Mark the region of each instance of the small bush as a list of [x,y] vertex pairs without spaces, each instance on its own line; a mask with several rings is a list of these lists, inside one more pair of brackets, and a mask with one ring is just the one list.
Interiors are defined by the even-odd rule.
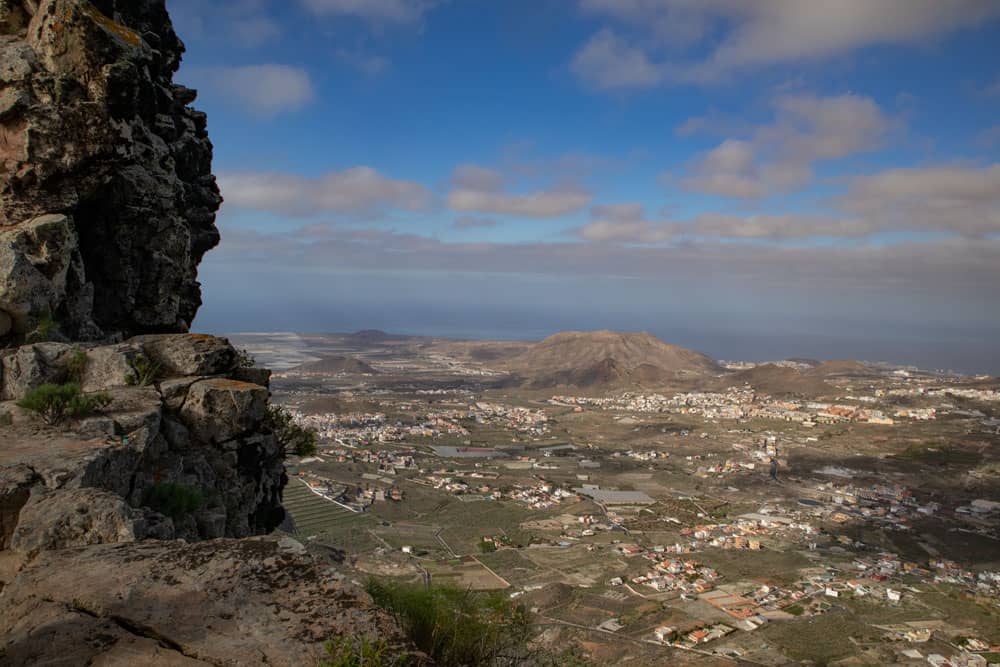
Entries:
[[69,356],[65,363],[66,374],[69,381],[78,383],[82,382],[88,361],[86,351],[77,346],[70,351]]
[[291,453],[303,457],[315,455],[317,451],[317,437],[315,431],[303,427],[293,422],[291,413],[285,408],[277,405],[269,405],[266,420],[267,425],[274,434],[278,442],[284,449],[286,453]]
[[150,359],[144,355],[139,355],[131,362],[132,370],[126,374],[125,382],[130,386],[147,386],[153,383],[160,376],[162,369],[162,365]]
[[151,508],[176,520],[197,510],[202,506],[203,498],[199,490],[193,487],[177,483],[157,483],[144,491],[142,504]]
[[13,424],[13,415],[9,413],[0,413],[0,426],[9,426]]
[[391,655],[392,649],[384,639],[373,639],[367,636],[362,636],[358,639],[342,636],[325,643],[326,658],[319,663],[319,667],[403,667],[414,663],[407,654]]
[[88,415],[110,404],[113,399],[106,393],[83,394],[78,383],[60,384],[44,384],[31,390],[17,405],[22,408],[39,414],[48,424],[55,424],[67,419],[77,419]]
[[504,595],[496,593],[477,593],[449,586],[426,586],[370,580],[365,588],[377,605],[392,614],[413,643],[443,667],[471,665],[514,665],[529,664],[531,653],[527,645],[530,624],[528,614],[522,606],[513,606]]
[[248,350],[244,349],[237,349],[237,366],[240,368],[252,368],[256,366],[256,360]]
[[58,323],[49,313],[40,318],[34,330],[29,333],[26,337],[26,343],[30,343],[46,342],[52,340],[58,330]]

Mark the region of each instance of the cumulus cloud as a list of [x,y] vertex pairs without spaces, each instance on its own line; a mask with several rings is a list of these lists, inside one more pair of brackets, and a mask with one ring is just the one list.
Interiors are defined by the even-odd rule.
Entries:
[[[643,64],[643,86],[664,82],[710,82],[753,68],[837,57],[862,48],[879,45],[920,44],[963,28],[975,26],[1000,16],[1000,5],[992,0],[878,0],[841,0],[837,2],[804,2],[800,0],[700,0],[580,0],[580,9],[586,13],[607,18],[646,36],[652,45],[644,49],[632,48],[628,58]],[[709,42],[712,48],[706,58],[685,61],[671,53],[656,60],[651,53]],[[581,78],[588,82],[602,81],[591,77],[592,70],[585,70]],[[589,41],[580,54],[592,45]]]
[[851,291],[870,304],[879,294],[891,299],[910,292],[926,304],[933,293],[946,301],[960,291],[966,303],[992,304],[992,312],[999,312],[995,285],[1000,283],[1000,239],[973,240],[960,238],[889,245],[811,246],[776,246],[768,244],[701,242],[662,246],[570,242],[562,243],[450,243],[414,234],[333,226],[322,226],[285,234],[268,234],[242,229],[224,229],[225,243],[211,255],[214,265],[236,264],[251,265],[265,257],[269,266],[305,271],[368,269],[373,266],[391,266],[398,271],[511,275],[540,274],[577,277],[613,276],[652,279],[666,284],[703,285],[708,281],[725,289],[759,289],[772,286],[800,291],[824,290],[843,296]]
[[644,207],[637,203],[624,203],[622,204],[602,205],[594,206],[591,210],[591,221],[585,225],[576,230],[576,235],[585,240],[600,243],[650,244],[662,243],[672,239],[673,233],[670,224],[646,221]]
[[638,203],[595,206],[591,210],[592,221],[577,229],[575,234],[582,239],[595,242],[629,244],[660,244],[680,240],[762,240],[777,241],[807,239],[822,237],[857,238],[868,236],[874,231],[872,225],[864,220],[818,215],[757,215],[741,216],[712,213],[701,214],[689,220],[665,220],[653,221],[646,219],[644,208]]
[[[727,139],[695,160],[690,166],[690,173],[679,182],[685,189],[735,198],[755,199],[793,190],[809,182],[813,175],[813,165],[818,161],[835,159],[879,148],[892,124],[872,98],[850,94],[831,97],[818,97],[814,95],[787,95],[778,97],[773,103],[775,118],[772,123],[746,129],[747,137]],[[703,130],[709,125],[706,120],[696,118],[686,121],[678,130],[687,135]]]
[[255,48],[276,42],[284,32],[282,25],[269,14],[267,4],[264,0],[234,0],[215,2],[205,2],[201,0],[171,0],[170,9],[175,26],[183,39],[208,40],[218,43],[221,38],[227,45],[245,48]]
[[854,180],[839,203],[843,209],[877,222],[881,228],[948,232],[973,237],[1000,232],[1000,163],[987,166],[941,166],[892,169]]
[[360,166],[314,178],[288,174],[243,172],[225,173],[219,176],[221,189],[228,205],[286,215],[307,216],[323,213],[347,213],[373,215],[391,208],[415,211],[425,209],[433,201],[429,190],[416,182],[390,179],[369,167]]
[[651,62],[646,54],[617,36],[613,31],[605,29],[593,36],[573,58],[571,69],[577,77],[589,86],[598,89],[648,88],[656,85],[664,78],[660,67]]
[[452,188],[447,197],[448,206],[455,211],[473,212],[531,218],[554,218],[578,211],[586,207],[592,198],[590,193],[570,185],[524,193],[511,193],[504,189],[506,180],[500,172],[475,165],[465,164],[456,168],[451,179]]
[[834,210],[829,214],[812,213],[735,215],[706,212],[687,220],[648,220],[640,203],[592,207],[591,222],[577,229],[575,234],[583,240],[627,244],[653,244],[691,240],[748,241],[782,241],[824,238],[863,239],[885,232],[927,232],[969,238],[990,238],[1000,235],[1000,163],[984,166],[943,165],[920,168],[896,168],[849,180],[846,193],[834,201]]
[[494,192],[499,190],[503,187],[505,179],[499,171],[472,164],[462,164],[454,169],[451,179],[452,186],[459,189],[463,189]]
[[249,66],[190,68],[184,72],[207,95],[219,96],[232,105],[262,118],[272,118],[282,113],[298,111],[314,101],[316,94],[309,72],[301,68],[280,64],[262,64]]
[[302,4],[309,10],[318,15],[341,16],[348,16],[379,23],[392,23],[401,24],[417,22],[429,11],[435,7],[439,2],[432,0],[302,0]]

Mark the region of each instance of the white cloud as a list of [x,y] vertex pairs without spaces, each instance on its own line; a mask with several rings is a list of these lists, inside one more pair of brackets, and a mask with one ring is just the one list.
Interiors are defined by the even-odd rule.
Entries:
[[309,74],[305,69],[281,64],[263,64],[235,67],[221,67],[189,68],[184,71],[195,86],[202,88],[204,95],[219,96],[232,105],[264,118],[271,118],[281,113],[298,111],[313,101],[317,96]]
[[[774,100],[775,120],[769,124],[747,128],[747,138],[727,139],[695,160],[690,166],[690,173],[679,181],[683,187],[690,190],[734,198],[755,199],[793,190],[808,183],[813,178],[813,165],[818,161],[842,158],[855,153],[873,150],[879,147],[893,124],[871,98],[849,94],[822,98],[811,95],[785,95]],[[677,131],[690,134],[704,129],[710,124],[703,119],[694,118],[685,122]]]
[[231,22],[231,30],[238,41],[242,46],[254,47],[274,42],[281,36],[283,31],[281,26],[277,21],[265,16],[255,16],[236,19]]
[[472,164],[462,164],[454,169],[451,179],[451,184],[456,188],[495,192],[502,188],[505,180],[502,174],[496,170],[491,169]]
[[462,274],[542,274],[581,277],[624,276],[656,280],[660,285],[713,286],[709,291],[718,299],[737,291],[746,292],[758,302],[781,298],[781,294],[759,292],[764,288],[776,288],[814,299],[820,294],[852,295],[867,305],[884,300],[886,308],[904,297],[923,307],[955,306],[955,294],[992,322],[998,322],[998,285],[1000,281],[1000,239],[973,240],[960,238],[892,244],[864,244],[811,246],[699,241],[657,246],[620,243],[530,243],[448,242],[408,233],[331,226],[278,234],[262,234],[243,228],[223,229],[226,242],[210,255],[213,266],[237,265],[239,274],[262,260],[270,267],[283,267],[312,275],[322,271],[389,266],[400,271]]
[[515,194],[463,189],[458,189],[450,192],[448,196],[448,205],[455,211],[471,211],[531,218],[554,218],[578,211],[586,207],[591,202],[591,194],[582,191],[564,190],[541,191],[525,194]]
[[651,222],[645,219],[645,211],[643,205],[636,203],[621,203],[623,204],[597,205],[591,209],[591,222],[576,230],[576,235],[585,240],[599,243],[656,244],[670,241],[673,235],[669,224]]
[[499,171],[465,163],[456,168],[451,179],[452,188],[447,197],[447,203],[451,209],[464,212],[474,212],[532,218],[554,218],[578,211],[586,207],[592,198],[590,193],[570,185],[521,194],[507,192],[503,189],[506,179]]
[[372,215],[391,207],[415,211],[428,207],[432,200],[431,193],[423,186],[415,182],[389,179],[370,167],[360,166],[314,178],[274,173],[226,173],[219,176],[222,193],[229,205],[287,215],[308,216],[323,213],[350,213]]
[[402,24],[417,22],[422,18],[424,14],[434,8],[439,3],[431,0],[302,0],[302,4],[309,10],[319,15],[342,16],[349,16],[373,22]]
[[686,221],[651,221],[646,219],[644,209],[639,203],[622,204],[596,206],[591,209],[592,221],[576,230],[577,236],[587,241],[629,244],[662,244],[680,239],[759,240],[782,240],[826,237],[857,238],[867,236],[874,230],[865,221],[815,215],[762,215],[740,216],[706,213]]
[[1000,232],[1000,163],[982,167],[966,166],[941,166],[893,169],[855,180],[839,203],[843,209],[877,222],[881,228],[947,232],[971,237]]
[[[633,48],[629,57],[644,64],[646,82],[683,81],[714,81],[752,68],[833,58],[867,47],[879,45],[922,44],[960,29],[981,24],[1000,15],[1000,3],[990,0],[842,0],[835,2],[814,2],[799,0],[639,0],[580,0],[580,7],[586,13],[606,17],[649,37],[653,46],[644,50]],[[703,59],[684,62],[680,59],[661,56],[658,63],[651,54],[706,41],[712,38],[710,54]]]
[[594,35],[573,58],[570,69],[588,86],[598,89],[648,88],[660,83],[663,75],[659,67],[651,62],[643,51],[627,43],[610,30],[605,29]]
[[659,244],[693,239],[731,241],[761,240],[772,241],[803,240],[821,238],[863,239],[885,232],[926,232],[969,238],[988,238],[1000,234],[1000,163],[986,166],[951,165],[891,169],[851,180],[846,193],[837,200],[832,214],[737,215],[704,213],[687,220],[647,220],[642,205],[634,203],[592,207],[591,222],[575,230],[578,237],[590,241],[629,244]]
[[225,42],[227,46],[254,48],[273,43],[280,39],[284,31],[282,25],[269,14],[267,1],[261,0],[218,0],[211,2],[200,0],[170,0],[171,17],[181,38],[199,41]]

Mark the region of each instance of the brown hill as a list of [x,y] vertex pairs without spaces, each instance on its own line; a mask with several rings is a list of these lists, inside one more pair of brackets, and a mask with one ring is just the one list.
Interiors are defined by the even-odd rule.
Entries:
[[701,375],[721,370],[712,359],[698,352],[666,343],[647,333],[624,333],[608,331],[590,332],[562,332],[546,338],[510,360],[509,365],[512,371],[528,379],[529,383],[538,386],[554,386],[560,384],[580,386],[594,386],[627,382],[651,384],[679,375]]
[[787,397],[792,396],[815,397],[835,393],[835,388],[812,375],[812,370],[804,374],[793,368],[769,364],[764,364],[754,368],[738,372],[726,378],[726,383],[730,386],[740,386],[744,384],[750,384],[758,392],[777,397]]
[[302,364],[290,370],[294,372],[312,373],[335,374],[345,373],[350,374],[378,374],[377,370],[364,361],[352,357],[336,356],[329,356],[316,361]]

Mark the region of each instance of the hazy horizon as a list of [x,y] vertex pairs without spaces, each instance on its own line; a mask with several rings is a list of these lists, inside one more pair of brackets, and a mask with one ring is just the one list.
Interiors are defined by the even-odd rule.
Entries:
[[763,362],[794,358],[805,358],[821,360],[846,359],[916,366],[926,370],[950,370],[969,375],[987,374],[1000,375],[1000,360],[995,355],[995,343],[989,339],[955,338],[944,345],[942,336],[931,340],[873,337],[860,334],[855,337],[840,337],[819,332],[798,333],[746,332],[705,329],[701,330],[661,324],[635,322],[634,327],[622,320],[574,320],[548,326],[530,326],[527,321],[516,317],[487,326],[463,322],[458,315],[435,322],[415,323],[373,315],[344,313],[343,319],[330,319],[317,312],[303,313],[301,319],[288,318],[282,321],[291,323],[300,322],[299,326],[271,326],[247,313],[232,312],[216,318],[208,316],[209,310],[197,322],[197,329],[221,335],[261,333],[351,333],[363,330],[378,330],[397,335],[441,337],[468,340],[503,340],[536,341],[561,331],[573,330],[588,331],[602,329],[632,332],[645,331],[669,343],[700,351],[718,360]]
[[985,0],[942,3],[892,0],[876,3],[613,1],[604,0],[480,2],[302,0],[288,3],[168,0],[177,29],[189,48],[177,80],[199,89],[215,150],[214,166],[225,201],[218,219],[223,241],[199,267],[206,305],[194,326],[217,331],[256,328],[343,330],[362,327],[525,338],[567,328],[647,329],[673,342],[731,358],[851,357],[1000,373],[1000,72],[995,55],[1000,35],[1000,3]]

